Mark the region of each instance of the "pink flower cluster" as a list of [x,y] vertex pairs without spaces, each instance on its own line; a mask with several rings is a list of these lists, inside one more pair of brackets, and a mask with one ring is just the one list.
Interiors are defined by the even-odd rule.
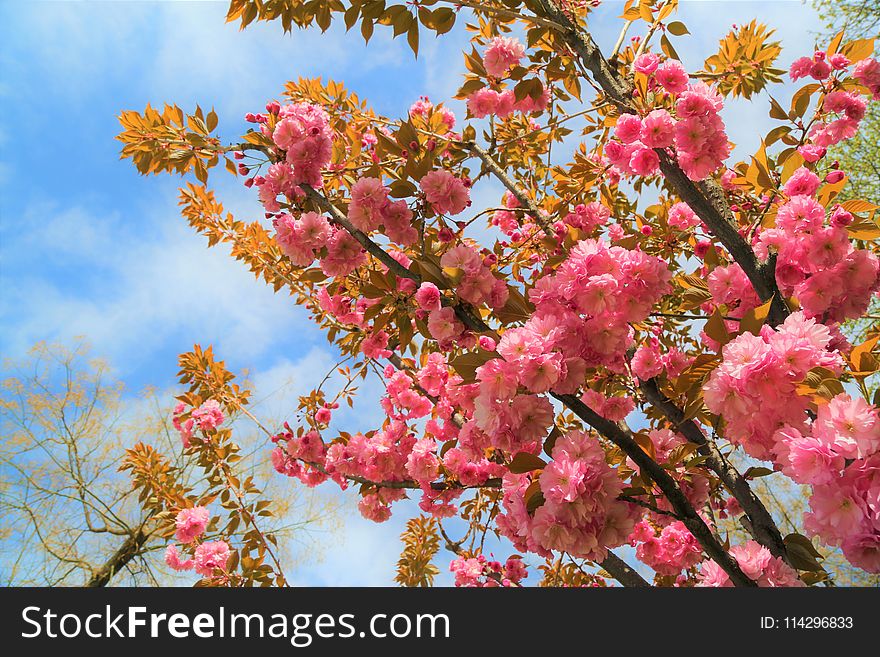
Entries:
[[580,396],[581,401],[602,417],[614,421],[620,421],[624,419],[634,410],[636,405],[634,399],[628,395],[607,397],[599,391],[588,389]]
[[528,576],[527,569],[521,558],[517,556],[509,557],[503,566],[499,561],[489,561],[481,554],[473,558],[457,557],[450,563],[450,570],[455,576],[455,587],[508,587],[517,585]]
[[[789,566],[780,558],[772,556],[768,549],[753,541],[749,541],[743,545],[735,546],[730,549],[730,554],[736,561],[745,575],[757,583],[761,587],[802,587],[806,585],[798,579],[797,572]],[[713,560],[708,560],[701,564],[698,587],[729,587],[733,586],[726,572]]]
[[826,79],[830,76],[833,70],[842,70],[848,67],[850,63],[848,59],[844,55],[837,53],[828,58],[824,51],[817,50],[812,57],[801,57],[795,60],[790,67],[789,74],[791,80],[795,81],[802,78],[810,77],[818,81]]
[[305,183],[319,189],[322,185],[322,168],[329,163],[331,158],[333,137],[326,112],[317,105],[309,103],[295,103],[281,106],[278,112],[278,121],[271,136],[274,143],[286,153],[286,163],[292,167],[291,176],[294,184]]
[[228,559],[231,553],[230,547],[226,542],[221,540],[202,543],[196,549],[194,557],[194,564],[196,572],[204,577],[212,577],[216,570],[225,571]]
[[860,83],[866,87],[872,95],[873,100],[880,100],[880,62],[872,58],[867,58],[858,62],[854,68],[853,75]]
[[444,269],[457,270],[461,275],[455,289],[457,295],[461,298],[470,303],[478,306],[485,303],[494,308],[500,308],[506,303],[509,293],[507,286],[503,280],[495,277],[487,261],[472,246],[461,244],[451,248],[441,256],[441,264]]
[[204,577],[212,577],[217,570],[224,571],[231,552],[229,545],[224,541],[211,541],[200,544],[195,550],[194,557],[183,560],[176,546],[172,544],[167,547],[164,556],[166,564],[176,571],[194,570]]
[[772,250],[777,253],[776,279],[784,296],[796,296],[807,316],[823,318],[823,321],[839,321],[858,316],[866,311],[871,297],[880,287],[880,263],[875,255],[868,250],[856,249],[850,241],[846,227],[854,220],[850,213],[837,206],[827,219],[825,210],[814,197],[820,186],[819,177],[804,167],[794,173],[784,186],[784,191],[791,198],[778,208],[775,227],[761,231],[754,248],[759,258],[766,259]]
[[676,118],[664,109],[655,109],[643,117],[631,114],[624,114],[619,118],[615,131],[616,141],[609,141],[605,147],[605,156],[621,172],[632,175],[650,176],[658,173],[660,161],[657,149],[674,148],[679,164],[689,178],[696,181],[705,179],[723,164],[731,151],[723,122],[719,113],[723,105],[721,96],[716,90],[704,83],[695,83],[679,91],[675,105]]
[[484,53],[483,63],[488,74],[495,77],[503,77],[511,67],[518,65],[525,54],[525,47],[520,41],[510,37],[495,37],[490,42]]
[[[606,463],[604,451],[595,438],[584,432],[573,431],[557,439],[552,451],[552,461],[537,475],[507,473],[503,479],[503,513],[498,518],[498,529],[520,549],[547,555],[551,550],[564,551],[574,556],[601,562],[609,549],[625,543],[639,515],[639,508],[616,500],[624,485],[617,473]],[[543,503],[530,512],[531,495],[543,495]],[[534,481],[538,482],[539,492],[529,488]]]
[[[737,318],[741,318],[749,311],[761,305],[761,301],[746,274],[739,264],[733,263],[727,266],[715,267],[707,278],[707,285],[712,296],[712,300],[716,307],[725,305],[725,315]],[[728,320],[727,325],[728,330],[736,331],[738,327],[737,322]],[[707,344],[714,347],[713,341],[706,340]]]
[[348,218],[354,226],[365,233],[369,233],[383,227],[383,233],[396,243],[406,246],[415,242],[418,237],[418,233],[412,224],[413,215],[405,200],[391,201],[388,196],[389,190],[378,178],[361,178],[351,187],[351,200],[348,212]]
[[842,393],[819,405],[812,420],[807,415],[811,399],[799,393],[797,387],[812,368],[823,367],[836,374],[842,371],[843,361],[839,353],[828,350],[835,338],[827,327],[799,312],[789,316],[776,332],[766,326],[758,337],[745,332],[723,348],[723,362],[713,371],[704,387],[705,406],[725,419],[727,439],[741,444],[753,457],[773,461],[778,469],[798,483],[812,485],[811,511],[805,515],[805,527],[828,544],[841,546],[846,557],[859,567],[872,572],[880,572],[880,411],[864,400]]
[[597,201],[594,201],[586,204],[578,204],[573,211],[567,214],[564,219],[565,224],[589,233],[599,227],[606,225],[611,216],[611,211],[603,204]]
[[319,253],[327,253],[320,258],[321,269],[328,276],[344,277],[366,262],[366,255],[362,247],[347,231],[331,226],[326,218],[314,212],[303,213],[298,220],[289,214],[281,214],[272,221],[276,231],[276,240],[283,253],[288,256],[293,264],[300,267],[310,266]]
[[[195,546],[193,558],[183,559],[176,545],[172,544],[167,546],[164,556],[167,565],[177,571],[191,570],[195,568],[196,572],[206,577],[212,576],[215,569],[225,570],[226,561],[230,553],[229,546],[223,541],[210,541],[200,543]],[[210,511],[206,507],[198,506],[181,509],[177,514],[175,521],[175,538],[183,544],[193,544],[206,530],[210,520]]]
[[[669,290],[670,273],[665,261],[638,250],[631,250],[591,239],[578,242],[571,250],[568,257],[554,272],[539,279],[528,294],[537,310],[522,328],[509,330],[504,335],[498,349],[507,361],[517,366],[525,386],[539,391],[541,378],[556,392],[574,392],[579,388],[584,367],[606,366],[617,372],[625,372],[624,353],[632,342],[630,324],[643,321],[659,298]],[[542,363],[541,372],[535,370],[536,363]]]
[[460,213],[470,205],[470,197],[468,188],[463,181],[446,170],[438,169],[430,172],[421,179],[419,184],[428,202],[436,213],[455,215]]
[[756,458],[770,460],[779,452],[777,430],[785,426],[803,427],[810,398],[797,393],[797,386],[813,367],[824,367],[836,373],[842,372],[843,361],[840,354],[827,350],[833,336],[827,327],[797,311],[790,315],[776,331],[766,326],[762,328],[760,337],[745,332],[723,347],[723,362],[713,371],[703,388],[705,403],[710,411],[723,417],[726,425],[725,435],[731,441],[742,445],[747,453]]
[[857,566],[870,572],[880,572],[880,411],[864,400],[841,393],[819,407],[814,420],[799,427],[785,426],[775,433],[777,461],[783,472],[797,482],[814,486],[810,502],[811,511],[805,515],[805,525],[808,531],[830,544],[841,546],[846,557]]
[[661,576],[676,576],[683,570],[691,568],[702,561],[702,549],[699,543],[681,521],[675,521],[658,531],[648,522],[644,520],[636,525],[630,537],[630,543],[636,547],[636,557]]
[[186,508],[178,512],[175,523],[176,527],[175,538],[182,543],[191,543],[205,532],[208,523],[210,519],[210,511],[205,507],[200,507]]
[[548,106],[550,99],[550,91],[546,86],[542,86],[541,93],[536,98],[529,95],[517,100],[513,89],[506,89],[502,91],[497,91],[487,87],[477,90],[468,97],[467,106],[471,116],[478,119],[491,115],[501,118],[505,118],[518,111],[524,113],[541,112]]
[[217,429],[223,422],[225,418],[219,403],[214,400],[206,400],[197,408],[191,411],[188,417],[184,417],[186,413],[186,405],[182,403],[177,403],[172,416],[172,424],[179,433],[185,448],[190,447],[196,430],[209,432]]
[[667,221],[669,226],[682,231],[686,231],[700,225],[701,221],[694,211],[686,203],[678,202],[669,207]]
[[[550,102],[550,89],[542,85],[541,94],[535,98],[527,95],[518,101],[512,88],[498,91],[488,87],[481,88],[470,95],[466,104],[470,115],[477,119],[492,115],[503,119],[516,111],[526,113],[543,111]],[[525,47],[521,42],[510,37],[497,37],[491,40],[483,56],[483,63],[488,75],[499,79],[504,77],[511,68],[519,64],[525,53]]]
[[[824,542],[841,547],[845,557],[856,566],[872,573],[880,573],[880,453],[876,448],[880,427],[876,409],[871,413],[863,412],[854,420],[860,423],[859,430],[873,433],[874,454],[855,460],[830,482],[813,486],[813,493],[810,500],[810,512],[806,513],[804,519],[807,531],[820,537]],[[814,461],[819,460],[818,472],[837,471],[840,464],[824,465],[827,457],[823,455],[818,459],[808,458],[806,469],[815,468]],[[820,448],[827,454],[827,443]]]
[[[825,96],[817,113],[819,120],[813,123],[809,133],[810,142],[799,149],[807,162],[814,162],[825,156],[825,148],[854,137],[866,111],[866,101],[856,92],[832,91]],[[802,57],[793,63],[790,70],[790,76],[792,80],[808,77],[818,80],[827,80],[835,71],[843,73],[852,64],[847,57],[839,53],[827,57],[823,51],[817,51],[812,58]],[[853,70],[853,77],[866,87],[868,92],[874,100],[880,99],[880,62],[871,58],[858,61]],[[824,84],[837,85],[836,79]]]

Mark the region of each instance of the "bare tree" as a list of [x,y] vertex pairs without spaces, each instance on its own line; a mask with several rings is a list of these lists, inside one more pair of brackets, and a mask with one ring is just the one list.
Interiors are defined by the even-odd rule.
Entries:
[[[6,362],[0,390],[0,470],[0,583],[5,585],[104,586],[109,584],[156,585],[172,580],[161,556],[166,542],[157,519],[144,514],[128,476],[118,471],[125,448],[140,442],[150,444],[173,456],[181,480],[196,488],[201,472],[181,451],[179,437],[169,422],[169,411],[152,391],[134,399],[123,397],[123,385],[112,377],[107,363],[88,357],[88,348],[81,343],[71,348],[38,343],[23,362]],[[293,539],[292,544],[302,546],[306,531],[335,518],[333,505],[311,493],[288,491],[279,500],[273,532]],[[272,483],[265,457],[269,451],[261,445],[250,445],[237,468],[250,474],[259,473]]]

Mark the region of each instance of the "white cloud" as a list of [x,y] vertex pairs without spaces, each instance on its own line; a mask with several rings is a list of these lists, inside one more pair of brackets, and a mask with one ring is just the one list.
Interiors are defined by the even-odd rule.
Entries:
[[19,232],[5,231],[3,247],[4,279],[15,269],[15,286],[7,282],[0,306],[7,349],[16,354],[38,339],[69,340],[78,335],[88,336],[98,352],[125,367],[143,365],[158,351],[170,347],[182,350],[199,341],[214,341],[226,357],[247,361],[271,350],[278,342],[298,333],[306,341],[320,337],[307,321],[304,311],[283,293],[276,295],[240,264],[232,260],[225,248],[208,249],[204,238],[195,234],[178,218],[175,204],[169,198],[146,216],[147,230],[130,231],[121,215],[100,217],[81,206],[59,211],[47,205],[33,206]]

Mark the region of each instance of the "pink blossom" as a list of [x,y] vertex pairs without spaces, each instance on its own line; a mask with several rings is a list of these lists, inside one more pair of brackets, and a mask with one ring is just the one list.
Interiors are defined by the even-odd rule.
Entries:
[[813,163],[817,162],[820,159],[825,156],[827,149],[823,147],[812,144],[806,144],[798,148],[799,154],[803,157],[806,162]]
[[653,53],[644,53],[635,60],[633,66],[635,71],[648,75],[654,73],[658,68],[660,61],[658,56]]
[[224,416],[219,403],[215,400],[211,399],[204,402],[197,409],[193,410],[191,417],[198,427],[204,431],[213,431],[224,422]]
[[498,109],[500,94],[486,86],[472,93],[468,98],[467,105],[469,113],[475,118],[483,118],[486,116],[496,114]]
[[385,358],[391,355],[391,351],[387,349],[389,335],[384,331],[381,330],[368,336],[361,344],[361,351],[367,358],[378,359]]
[[213,575],[215,570],[225,570],[227,562],[231,552],[228,544],[223,541],[211,541],[199,545],[195,552],[194,560],[196,572],[204,577],[209,577]]
[[842,392],[827,403],[820,406],[813,427],[813,434],[820,440],[831,447],[835,453],[847,459],[863,458],[880,451],[880,415],[878,409],[859,397],[853,398]]
[[427,311],[439,310],[441,306],[441,295],[439,290],[436,285],[430,282],[422,282],[415,295],[415,300],[420,309]]
[[686,203],[678,202],[670,207],[668,213],[668,225],[679,230],[685,231],[697,226],[700,224],[700,220],[691,208]]
[[867,58],[858,62],[855,67],[853,72],[853,76],[870,91],[874,100],[880,100],[880,62],[872,58]]
[[818,177],[811,171],[803,167],[801,167],[795,171],[784,185],[783,190],[789,197],[800,195],[813,196],[819,188],[820,182]]
[[625,144],[633,143],[639,139],[642,129],[642,121],[637,115],[631,114],[623,114],[619,118],[615,127],[615,135],[619,140]]
[[688,75],[683,65],[677,60],[670,59],[658,66],[655,72],[655,77],[658,83],[668,92],[674,94],[678,94],[686,89],[689,81]]
[[187,508],[180,510],[177,515],[175,523],[176,527],[175,537],[183,543],[190,543],[205,532],[208,523],[210,519],[210,511],[205,507],[200,507]]
[[660,358],[660,355],[656,348],[642,344],[636,351],[631,361],[632,372],[641,380],[646,381],[660,374],[663,370],[663,365]]
[[665,148],[672,145],[674,137],[674,122],[668,111],[661,109],[651,111],[643,120],[640,135],[640,139],[643,144],[650,148]]
[[436,212],[441,213],[455,215],[463,211],[470,203],[469,193],[462,181],[447,171],[438,169],[430,172],[421,179],[420,186],[428,201]]
[[523,44],[517,40],[510,37],[495,37],[490,42],[483,56],[483,63],[488,74],[497,77],[503,77],[510,67],[517,66],[525,53],[525,48]]
[[456,337],[460,334],[464,327],[455,316],[454,309],[447,307],[431,311],[428,320],[428,328],[433,338],[439,341],[449,340]]
[[644,147],[646,148],[638,148],[631,157],[629,164],[630,168],[638,175],[643,176],[650,176],[656,174],[659,169],[659,157],[653,149]]
[[175,571],[184,571],[193,569],[194,565],[194,561],[191,559],[187,559],[182,562],[176,545],[172,544],[167,546],[164,555],[165,563]]

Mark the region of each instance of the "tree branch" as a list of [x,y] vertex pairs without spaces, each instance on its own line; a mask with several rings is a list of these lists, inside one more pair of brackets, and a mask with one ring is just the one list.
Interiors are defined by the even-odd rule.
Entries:
[[770,550],[773,555],[788,560],[788,556],[781,533],[769,512],[752,490],[747,481],[719,450],[715,442],[706,437],[694,421],[685,418],[685,413],[663,394],[654,379],[640,382],[640,389],[650,403],[662,411],[676,428],[689,442],[699,445],[699,453],[706,457],[706,464],[719,478],[738,502],[749,519],[749,531],[757,541]]
[[625,587],[642,588],[650,588],[651,586],[641,575],[634,570],[624,561],[611,551],[608,551],[606,558],[598,564]]
[[150,536],[144,533],[142,527],[129,536],[115,553],[97,570],[86,584],[85,587],[102,587],[107,586],[113,576],[123,568],[140,553],[143,546]]
[[558,400],[564,404],[580,418],[621,449],[639,466],[641,472],[648,475],[658,486],[669,501],[674,511],[689,530],[700,543],[706,552],[729,576],[732,582],[739,586],[756,586],[755,582],[747,577],[736,562],[727,552],[707,525],[697,513],[677,483],[666,470],[653,460],[636,442],[631,432],[616,423],[600,416],[582,402],[575,395],[550,393]]

